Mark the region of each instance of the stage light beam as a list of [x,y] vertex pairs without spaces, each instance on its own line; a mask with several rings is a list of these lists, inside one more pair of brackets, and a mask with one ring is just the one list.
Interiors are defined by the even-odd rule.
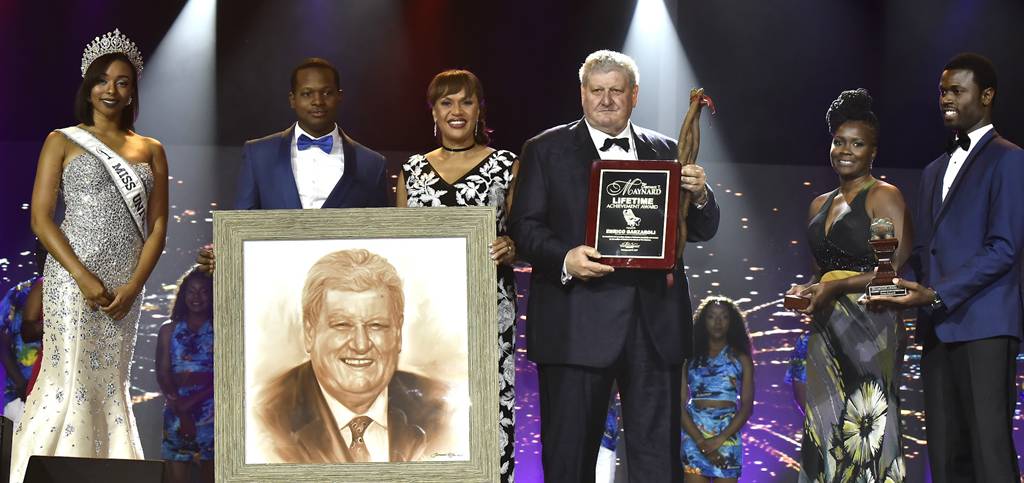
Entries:
[[143,106],[137,123],[141,132],[147,132],[166,143],[186,145],[205,145],[214,144],[216,133],[216,53],[216,0],[190,0],[182,10],[172,26],[146,64],[140,84]]

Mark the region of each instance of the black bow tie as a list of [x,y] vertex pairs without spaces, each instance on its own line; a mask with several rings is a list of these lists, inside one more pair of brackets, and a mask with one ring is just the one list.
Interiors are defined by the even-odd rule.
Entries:
[[955,133],[947,140],[946,152],[951,155],[955,152],[957,148],[961,148],[965,151],[970,152],[971,142],[969,136]]
[[607,151],[613,146],[617,145],[623,150],[627,152],[630,150],[630,144],[628,138],[607,138],[604,143],[600,150],[601,151]]

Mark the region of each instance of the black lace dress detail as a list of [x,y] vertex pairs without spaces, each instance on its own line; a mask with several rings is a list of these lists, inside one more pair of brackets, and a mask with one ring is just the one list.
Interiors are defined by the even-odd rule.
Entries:
[[[513,164],[517,158],[515,154],[504,150],[498,150],[485,157],[478,165],[450,184],[441,177],[423,155],[414,155],[402,166],[407,194],[407,206],[415,207],[492,206],[496,208],[497,232],[499,236],[508,234],[505,200],[513,180]],[[514,465],[515,360],[514,353],[515,314],[516,310],[515,300],[514,273],[511,267],[501,265],[498,269],[498,291],[497,295],[500,355],[499,360],[499,448],[501,452],[501,482],[512,481]]]

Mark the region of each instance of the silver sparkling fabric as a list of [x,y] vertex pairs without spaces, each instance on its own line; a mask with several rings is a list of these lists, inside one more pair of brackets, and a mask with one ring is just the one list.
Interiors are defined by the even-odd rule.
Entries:
[[[43,304],[44,313],[43,360],[36,384],[26,403],[24,414],[15,431],[11,465],[11,482],[20,483],[29,457],[34,454],[63,456],[140,459],[143,455],[131,403],[128,384],[140,312],[142,294],[137,298],[129,314],[122,321],[115,321],[100,310],[89,310],[77,284],[60,263],[48,256],[44,269]],[[143,242],[125,203],[101,161],[92,155],[84,153],[72,159],[62,172],[62,189],[66,210],[61,228],[78,258],[111,290],[127,282],[136,268]],[[153,185],[153,175],[148,165],[133,165],[132,169],[151,192]]]

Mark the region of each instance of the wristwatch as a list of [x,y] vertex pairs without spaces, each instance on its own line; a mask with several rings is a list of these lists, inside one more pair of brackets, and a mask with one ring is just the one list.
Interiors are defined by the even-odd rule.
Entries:
[[944,304],[940,297],[938,292],[932,289],[933,293],[933,299],[930,305],[930,309],[934,312],[945,308]]
[[710,195],[705,191],[705,195],[703,200],[699,203],[695,198],[692,202],[694,208],[698,210],[702,210],[708,203],[710,199]]

